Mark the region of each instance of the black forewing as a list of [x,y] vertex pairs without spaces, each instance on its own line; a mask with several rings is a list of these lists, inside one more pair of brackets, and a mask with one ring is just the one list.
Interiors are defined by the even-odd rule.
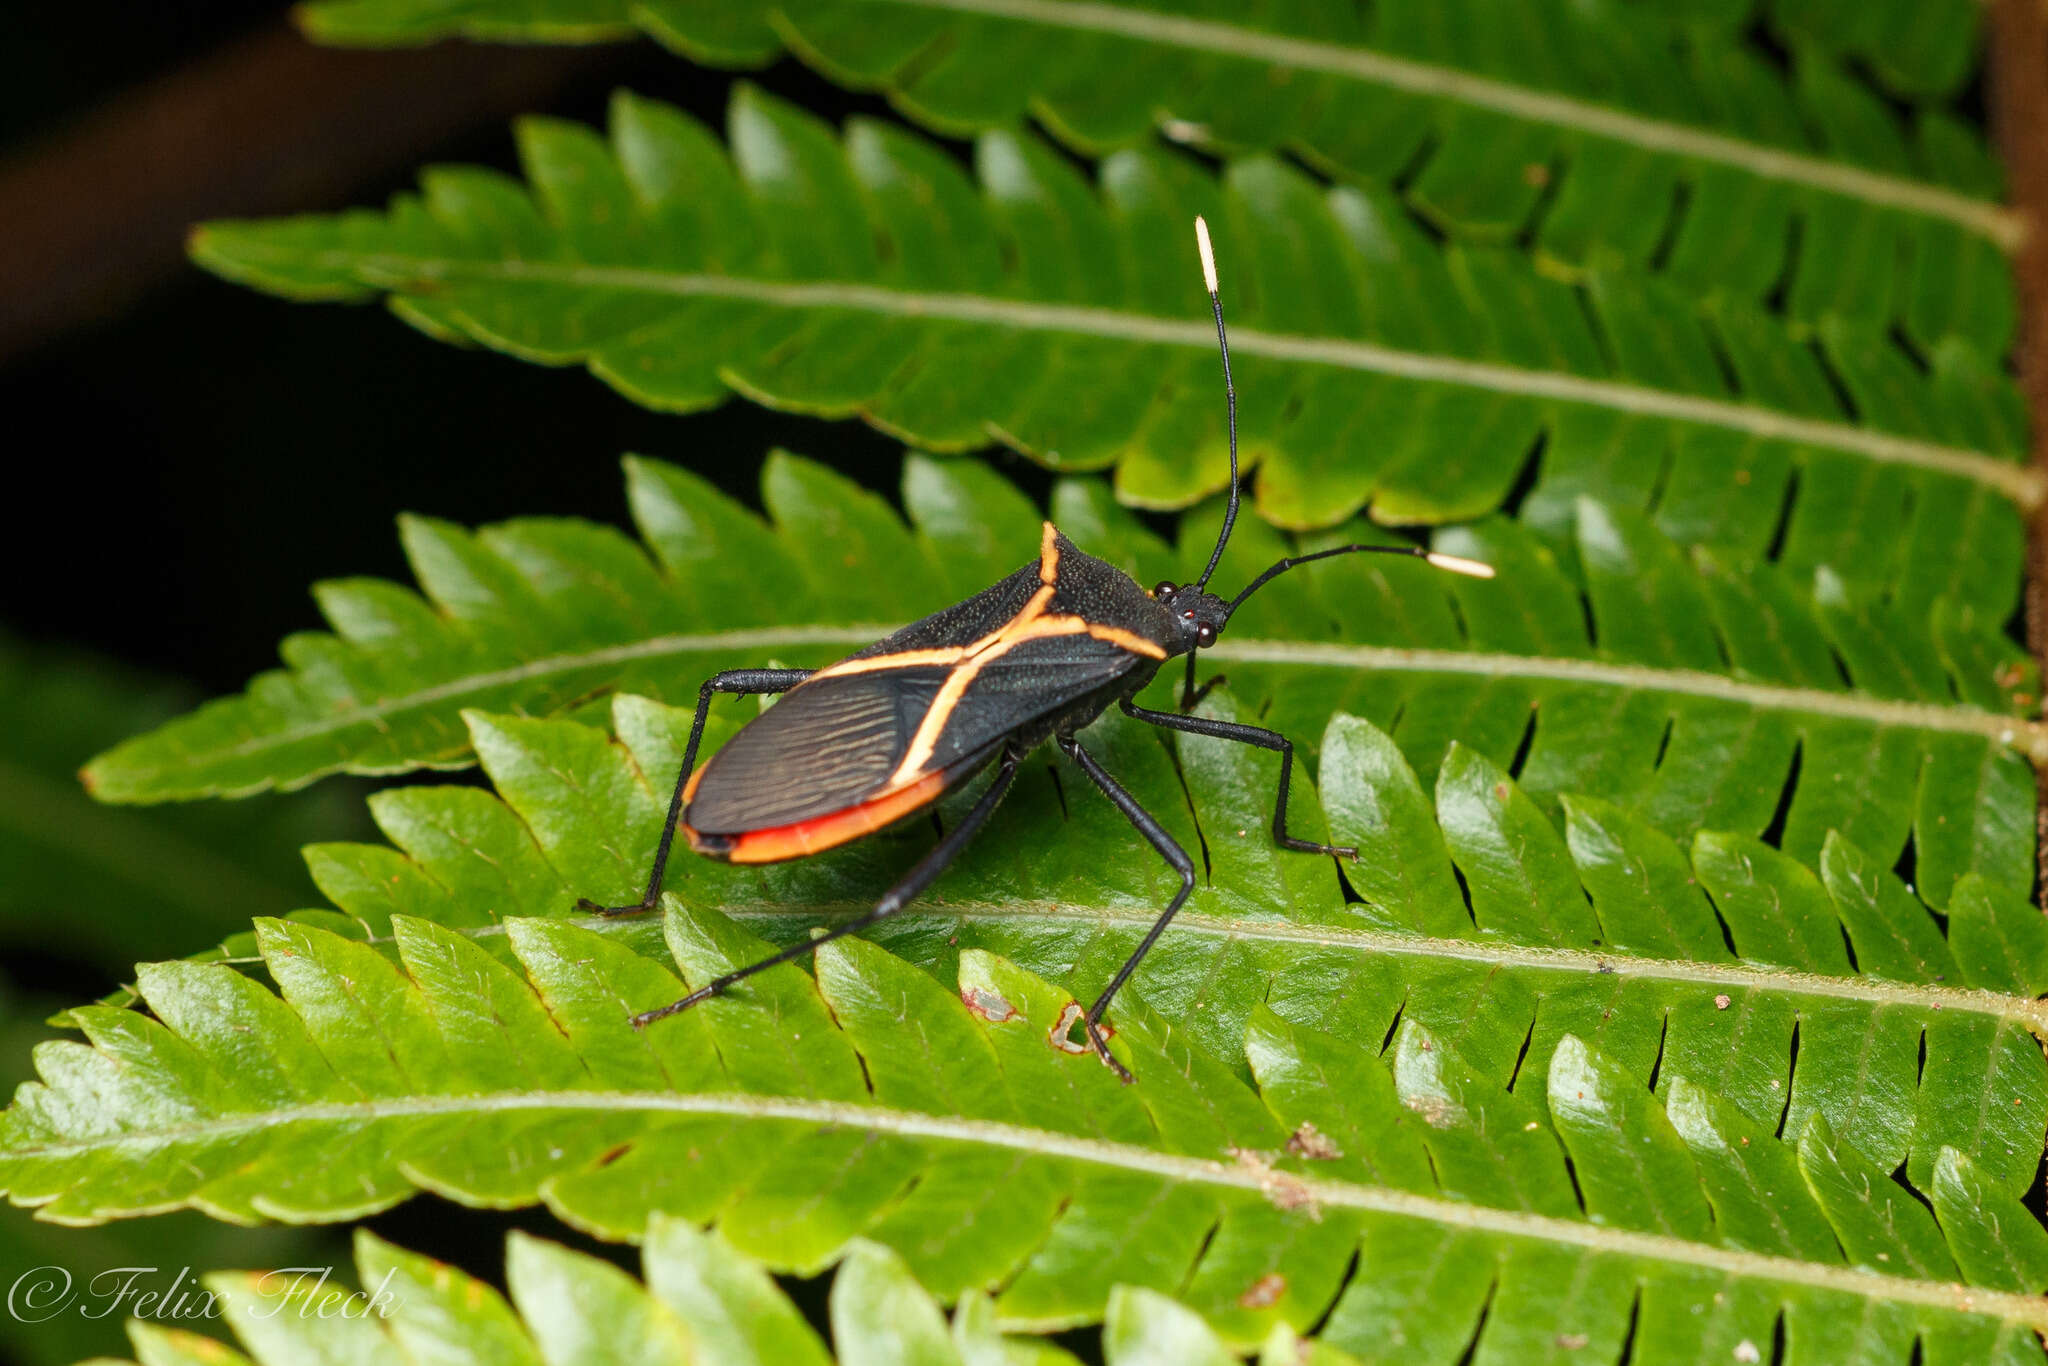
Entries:
[[798,686],[743,728],[709,761],[690,803],[686,822],[699,832],[731,834],[786,825],[843,810],[875,795],[896,771],[916,729],[948,672],[944,667],[930,666],[827,677]]
[[[687,825],[703,833],[735,834],[793,824],[839,812],[881,795],[899,769],[955,665],[902,666],[814,679],[792,690],[739,732],[707,765],[687,811]],[[1043,722],[1153,661],[1108,641],[1077,633],[1028,639],[982,662],[968,689],[953,703],[920,773],[973,769],[1004,738]],[[852,660],[969,645],[1012,622],[1042,586],[1036,561],[970,598],[929,616],[848,657]],[[1158,638],[1167,626],[1150,620],[1151,599],[1115,567],[1081,554],[1061,537],[1060,593],[1052,612],[1110,621]]]
[[981,752],[1007,735],[1032,729],[1034,723],[1066,710],[1080,699],[1112,685],[1135,668],[1153,663],[1112,643],[1081,634],[1042,637],[1020,643],[984,665],[949,713],[926,768],[947,768]]
[[[687,811],[687,823],[699,832],[733,834],[791,824],[840,811],[876,796],[895,772],[950,670],[943,666],[914,666],[814,679],[788,693],[747,726],[708,763]],[[1041,585],[1035,560],[983,591],[912,624],[849,656],[849,660],[968,645],[996,630],[1021,612]]]
[[[749,723],[708,762],[687,811],[687,824],[700,832],[730,834],[783,826],[828,815],[874,798],[887,788],[953,669],[933,664],[828,677],[802,684]],[[1113,684],[1133,668],[1150,662],[1109,643],[1076,634],[1027,641],[986,662],[951,709],[919,774],[974,765],[1006,737],[1065,709],[1078,699]]]

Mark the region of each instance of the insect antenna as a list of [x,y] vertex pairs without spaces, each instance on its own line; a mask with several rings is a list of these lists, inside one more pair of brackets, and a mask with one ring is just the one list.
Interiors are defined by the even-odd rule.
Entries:
[[1423,559],[1434,567],[1471,577],[1489,579],[1494,578],[1494,567],[1486,563],[1417,547],[1351,544],[1282,559],[1259,575],[1227,605],[1231,613],[1262,586],[1291,568],[1313,561],[1351,553],[1380,553],[1401,555]]
[[1239,497],[1239,473],[1235,394],[1231,376],[1228,343],[1211,240],[1205,219],[1198,215],[1195,221],[1196,234],[1205,283],[1210,296],[1217,330],[1227,402],[1230,480],[1226,510],[1218,540],[1195,587],[1198,591],[1204,589],[1219,562],[1237,516]]
[[[1239,467],[1234,384],[1231,375],[1227,335],[1212,244],[1205,219],[1197,215],[1195,227],[1205,284],[1210,296],[1216,325],[1227,401],[1230,480],[1227,505],[1219,537],[1195,588],[1204,590],[1218,564],[1233,527],[1239,504]],[[1477,578],[1493,578],[1494,568],[1486,563],[1414,547],[1351,544],[1283,559],[1259,575],[1227,605],[1231,612],[1273,578],[1300,564],[1349,553],[1377,553],[1400,554],[1423,559],[1435,567]],[[1191,652],[1189,676],[1192,685],[1193,657]]]

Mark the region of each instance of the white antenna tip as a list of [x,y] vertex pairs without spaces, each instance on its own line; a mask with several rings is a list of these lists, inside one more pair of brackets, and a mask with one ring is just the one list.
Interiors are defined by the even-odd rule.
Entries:
[[1430,551],[1425,556],[1428,563],[1441,569],[1481,579],[1492,579],[1496,573],[1494,567],[1485,563],[1461,557]]
[[1195,225],[1199,251],[1207,290],[1213,295],[1219,292],[1218,278],[1210,236],[1205,219],[1198,215],[1195,221]]

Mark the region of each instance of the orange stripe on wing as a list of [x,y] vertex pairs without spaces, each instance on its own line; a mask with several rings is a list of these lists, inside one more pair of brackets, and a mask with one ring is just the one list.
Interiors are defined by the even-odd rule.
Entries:
[[[926,766],[957,704],[983,667],[1023,640],[1051,634],[1079,634],[1086,628],[1079,618],[1044,616],[1044,609],[1055,597],[1055,586],[1047,582],[1009,623],[970,646],[970,656],[952,668],[922,719],[892,780],[904,783]],[[1073,622],[1070,627],[1053,624]]]
[[1167,657],[1166,650],[1151,639],[1123,629],[1091,622],[1087,624],[1086,633],[1093,638],[1108,642],[1137,655],[1163,660]]
[[1165,651],[1152,641],[1114,627],[1103,626],[1069,614],[1044,614],[1042,608],[1051,600],[1053,589],[1048,586],[1008,625],[975,645],[972,655],[952,668],[920,723],[891,781],[906,782],[929,762],[957,706],[982,669],[1026,641],[1056,636],[1086,634],[1142,656],[1165,659]]
[[914,650],[845,660],[814,672],[806,682],[811,683],[830,678],[862,673],[917,667],[950,666],[967,657],[972,646]]
[[935,800],[946,788],[946,773],[935,771],[910,784],[841,811],[787,825],[726,836],[704,837],[686,825],[682,827],[694,851],[726,862],[742,864],[761,864],[807,856],[827,850],[879,829]]

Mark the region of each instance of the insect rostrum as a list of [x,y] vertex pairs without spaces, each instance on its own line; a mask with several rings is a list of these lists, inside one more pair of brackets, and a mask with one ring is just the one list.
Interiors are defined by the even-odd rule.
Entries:
[[[1238,472],[1234,389],[1216,274],[1206,224],[1197,218],[1198,244],[1219,338],[1227,399],[1231,480],[1223,526],[1202,575],[1192,584],[1161,583],[1148,592],[1120,568],[1086,554],[1046,522],[1037,557],[994,585],[819,671],[738,668],[705,681],[645,893],[631,906],[582,908],[605,914],[639,913],[656,908],[666,862],[679,827],[696,853],[734,863],[762,863],[812,855],[872,832],[918,810],[994,762],[995,778],[963,819],[870,910],[816,938],[714,979],[682,999],[635,1018],[643,1026],[721,992],[753,973],[803,954],[900,910],[941,874],[1001,803],[1025,754],[1050,739],[1096,784],[1179,875],[1181,886],[1083,1018],[1097,1056],[1127,1082],[1133,1078],[1109,1052],[1100,1023],[1109,1003],[1176,914],[1195,884],[1187,851],[1083,747],[1075,735],[1112,705],[1152,725],[1276,750],[1282,758],[1272,825],[1275,841],[1292,851],[1356,857],[1356,850],[1297,839],[1285,830],[1293,746],[1277,731],[1188,715],[1195,702],[1195,651],[1214,645],[1236,608],[1272,578],[1303,562],[1354,552],[1409,554],[1454,571],[1490,578],[1491,567],[1410,547],[1347,545],[1280,560],[1228,602],[1206,590],[1237,516]],[[786,693],[699,768],[695,760],[713,695]],[[1168,658],[1188,657],[1180,712],[1154,711],[1132,702]]]

